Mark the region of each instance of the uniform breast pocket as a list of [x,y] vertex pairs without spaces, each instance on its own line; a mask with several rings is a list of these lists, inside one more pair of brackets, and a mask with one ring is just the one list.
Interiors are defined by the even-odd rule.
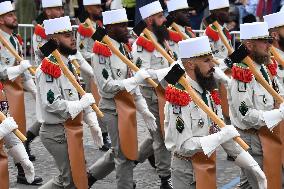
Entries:
[[153,55],[151,59],[151,68],[158,69],[160,69],[168,67],[167,63],[166,62],[161,54],[155,51],[154,51]]
[[66,100],[74,101],[79,99],[78,96],[78,94],[76,90],[73,89],[75,88],[65,88],[63,92],[64,92],[64,97],[65,95]]
[[274,102],[272,98],[270,98],[270,95],[266,94],[265,91],[264,91],[259,88],[255,90],[255,101],[256,101],[255,103],[259,106],[260,106],[261,109],[264,109],[269,106],[274,104]]

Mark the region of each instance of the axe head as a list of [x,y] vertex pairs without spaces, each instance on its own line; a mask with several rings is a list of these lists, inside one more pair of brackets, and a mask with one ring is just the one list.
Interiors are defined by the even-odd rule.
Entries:
[[228,58],[230,59],[232,63],[239,63],[243,61],[248,55],[248,52],[245,46],[243,44],[241,45],[230,55],[229,56]]
[[185,73],[184,68],[183,70],[179,64],[175,64],[168,73],[165,77],[164,79],[170,84],[175,85],[178,81]]
[[87,18],[89,18],[89,14],[86,12],[82,14],[77,18],[79,19],[81,23],[84,23]]
[[147,25],[142,19],[133,29],[133,30],[137,36],[141,36],[140,35],[147,26]]
[[204,19],[203,24],[204,22],[205,26],[208,26],[216,21],[217,21],[216,17],[211,14],[212,15],[210,15]]
[[174,20],[172,16],[170,15],[169,15],[165,18],[167,19],[166,24],[165,22],[166,27],[170,27],[174,22]]
[[43,56],[47,57],[54,51],[58,48],[58,44],[56,40],[52,39],[50,39],[50,40],[41,47],[40,46],[40,51],[45,55]]
[[105,29],[101,27],[97,27],[96,31],[92,36],[91,38],[95,41],[102,41],[104,37],[105,35],[106,37],[107,33]]

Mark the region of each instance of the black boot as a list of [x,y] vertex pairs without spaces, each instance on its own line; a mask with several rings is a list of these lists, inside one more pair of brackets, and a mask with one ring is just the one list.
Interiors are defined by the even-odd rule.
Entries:
[[92,173],[87,172],[89,173],[87,173],[88,179],[88,184],[89,188],[91,188],[93,184],[98,180],[90,174]]
[[109,138],[107,131],[106,133],[102,133],[104,145],[99,149],[102,151],[108,151],[111,147],[111,142]]
[[16,166],[18,170],[17,181],[17,183],[21,184],[30,185],[41,185],[43,181],[44,180],[40,177],[35,176],[35,178],[33,182],[32,183],[28,183],[26,179],[24,171],[21,165],[19,164],[21,163],[17,163]]
[[151,166],[155,169],[157,168],[155,164],[155,157],[153,153],[152,155],[148,157],[148,160]]
[[160,189],[173,189],[173,188],[171,180],[171,176],[170,175],[166,177],[161,177],[160,175],[161,182]]
[[34,139],[36,137],[32,132],[28,131],[27,131],[26,135],[27,139],[24,144],[26,151],[29,157],[30,162],[31,161],[35,161],[36,159],[37,158],[33,155],[31,153],[30,145],[31,143]]

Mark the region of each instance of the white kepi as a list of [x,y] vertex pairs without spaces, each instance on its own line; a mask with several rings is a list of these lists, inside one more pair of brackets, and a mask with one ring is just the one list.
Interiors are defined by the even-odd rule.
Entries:
[[202,56],[212,54],[211,46],[210,45],[209,38],[206,36],[201,36],[203,37],[192,38],[185,40],[181,41],[178,43],[180,55],[178,56],[181,58],[190,58]]
[[149,17],[158,13],[163,12],[162,6],[161,5],[159,1],[155,1],[151,3],[144,6],[140,8],[139,9],[140,13],[142,17],[142,19],[145,19]]
[[46,20],[43,21],[45,31],[46,35],[49,35],[61,33],[68,32],[72,31],[72,28],[69,16],[66,16],[62,17]]
[[1,2],[0,5],[0,15],[2,15],[15,10],[14,9],[14,8],[11,2],[12,1],[3,1],[5,2]]

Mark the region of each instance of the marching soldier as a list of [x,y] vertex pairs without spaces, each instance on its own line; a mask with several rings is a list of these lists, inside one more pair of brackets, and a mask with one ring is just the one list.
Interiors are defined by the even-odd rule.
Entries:
[[[218,23],[222,26],[223,30],[222,32],[224,33],[228,40],[231,45],[231,42],[230,42],[232,38],[229,32],[226,27],[226,23],[230,22],[229,21],[229,1],[227,0],[209,0],[209,10],[212,15],[217,19]],[[224,59],[228,56],[228,50],[222,41],[218,34],[217,29],[211,23],[210,25],[206,27],[205,33],[209,38],[212,50],[215,58]]]
[[[282,19],[284,15],[284,13],[283,12],[280,12],[276,13],[264,16],[264,21],[267,22],[269,30],[270,35],[273,39],[273,43],[272,44],[276,50],[276,51],[282,60],[284,59],[284,32],[283,34],[284,28],[284,23]],[[284,82],[284,67],[278,62],[274,59],[272,59],[274,66],[277,66],[277,76],[280,86],[283,86]],[[284,130],[283,126],[280,126],[280,133],[282,144],[282,167],[284,167]],[[284,185],[284,179],[283,177],[284,173],[282,173],[282,182]],[[283,123],[280,124],[283,125]]]
[[[8,101],[9,105],[9,112],[15,119],[20,126],[19,128],[21,132],[25,133],[25,118],[24,97],[23,88],[35,96],[35,85],[30,74],[26,70],[32,66],[29,61],[25,60],[18,62],[12,53],[5,48],[1,42],[0,47],[0,51],[1,69],[0,76],[1,74],[1,79],[4,85],[5,96]],[[19,35],[14,33],[14,29],[18,27],[17,17],[16,17],[14,9],[10,1],[7,1],[0,3],[0,34],[16,52],[20,55],[22,54],[22,45],[23,41]],[[27,179],[26,181],[24,170],[20,164],[16,164],[18,169],[17,182],[19,183],[28,184]],[[38,184],[42,182],[42,178],[36,177],[32,184]]]
[[[256,79],[246,64],[239,62],[241,63],[235,63],[232,69],[232,81],[229,94],[230,108],[230,115],[232,123],[235,127],[237,127],[241,136],[250,147],[249,152],[263,169],[268,180],[268,188],[281,188],[281,152],[281,142],[278,136],[278,132],[279,127],[275,127],[284,119],[283,108],[283,104],[280,105],[279,109],[275,109],[276,104],[272,96]],[[256,22],[255,23],[245,24],[241,24],[240,29],[240,36],[242,43],[247,49],[249,53],[249,57],[254,61],[254,65],[257,70],[274,89],[283,96],[283,89],[276,76],[276,71],[277,67],[270,65],[270,54],[269,50],[271,46],[271,37],[269,37],[267,22]],[[255,184],[252,180],[253,176],[244,169],[243,172],[247,179],[240,187],[245,188],[249,187],[256,188]]]
[[[194,188],[216,188],[216,181],[215,170],[206,169],[206,163],[212,161],[212,155],[218,146],[222,146],[227,153],[234,157],[235,164],[245,169],[255,176],[257,185],[255,188],[266,188],[266,179],[264,174],[254,159],[236,143],[232,139],[240,134],[237,131],[232,125],[228,125],[221,129],[209,118],[207,114],[194,103],[189,95],[178,82],[176,85],[169,85],[166,90],[166,98],[167,102],[165,108],[165,142],[166,146],[173,154],[171,165],[173,188],[177,189]],[[221,118],[222,114],[218,92],[216,89],[216,82],[213,75],[214,69],[214,63],[208,37],[205,36],[186,40],[179,43],[181,61],[177,63],[184,66],[186,74],[186,79],[190,84],[200,98]],[[202,160],[201,154],[204,154],[210,157]],[[206,176],[206,182],[204,179]]]
[[[39,48],[47,42],[47,37],[43,26],[42,23],[38,23],[35,27],[34,31],[33,40],[33,46],[35,57],[35,62],[34,66],[39,66],[43,58]],[[62,0],[42,0],[43,13],[46,18],[49,19],[56,18],[61,16],[65,13],[64,12],[62,4]],[[25,147],[30,158],[30,160],[35,161],[36,157],[32,154],[31,155],[31,150],[30,145],[33,140],[38,136],[39,136],[39,132],[41,124],[39,121],[36,121],[28,130],[26,134],[27,138],[27,140],[25,143]],[[36,98],[36,94],[35,92],[33,96],[35,100]]]
[[[90,20],[92,24],[92,26],[86,26],[86,24],[82,22],[79,26],[77,34],[77,48],[78,50],[82,55],[85,60],[91,64],[91,58],[93,51],[94,41],[91,37],[93,28],[95,29],[98,27],[103,27],[102,22],[102,5],[101,0],[84,0],[83,3],[87,16]],[[96,99],[96,101],[99,101],[99,95],[96,87],[92,77],[91,78],[83,72],[81,74],[82,78],[83,77],[85,85],[85,90],[88,92],[92,92]],[[99,121],[103,136],[104,144],[100,150],[105,151],[106,151],[111,147],[110,140],[108,135],[106,126],[104,126],[101,122],[100,118],[97,120]]]
[[[38,94],[36,102],[37,106],[38,119],[43,121],[40,131],[40,137],[43,144],[55,160],[57,167],[59,171],[59,175],[42,186],[41,188],[87,188],[87,176],[85,166],[84,150],[82,144],[82,136],[83,132],[81,123],[82,119],[81,112],[84,111],[85,122],[91,127],[92,135],[98,146],[102,146],[102,139],[100,127],[98,125],[96,114],[90,107],[95,101],[91,93],[86,93],[79,101],[79,96],[75,88],[70,82],[67,77],[63,75],[61,69],[52,55],[43,60],[36,73],[37,93]],[[61,59],[73,74],[76,74],[68,56],[73,55],[77,52],[75,39],[73,35],[70,19],[68,16],[46,20],[44,22],[44,27],[48,38],[52,38],[57,41],[59,45],[58,49],[61,54]],[[76,149],[71,149],[76,147]]]
[[[170,160],[171,156],[170,152],[166,149],[160,125],[159,111],[163,112],[163,109],[159,109],[157,93],[153,87],[147,84],[143,84],[141,87],[141,91],[148,105],[150,110],[156,118],[156,124],[158,125],[158,129],[155,131],[150,131],[151,138],[146,138],[140,146],[139,156],[138,161],[142,162],[150,156],[154,152],[156,170],[158,174],[161,179],[161,189],[172,189],[171,183]],[[133,56],[133,61],[139,68],[156,70],[169,67],[169,63],[167,61],[155,48],[152,42],[144,36],[140,36],[134,43],[132,52]],[[140,12],[142,17],[146,23],[149,30],[152,31],[154,37],[168,52],[171,51],[170,44],[170,39],[169,32],[164,24],[166,20],[163,14],[163,10],[159,1],[155,1],[140,8]],[[151,149],[148,148],[153,148],[153,152]],[[177,43],[173,45],[177,45]],[[177,59],[177,53],[176,56]]]
[[[273,38],[273,42],[272,44],[275,48],[277,52],[283,60],[284,56],[284,35],[283,31],[284,27],[284,24],[282,20],[284,13],[283,12],[279,12],[277,13],[276,13],[264,16],[264,21],[268,23],[269,32],[271,37]],[[278,63],[277,73],[278,79],[281,85],[283,86],[284,82],[284,69],[282,65]]]
[[[175,23],[177,24],[178,28],[182,33],[184,35],[188,38],[193,38],[195,37],[195,33],[192,31],[189,20],[190,20],[189,8],[187,0],[169,0],[171,1],[167,1],[167,6],[169,14]],[[175,30],[173,27],[171,28],[174,30]]]
[[[92,65],[101,98],[99,106],[104,114],[101,122],[107,126],[111,141],[112,148],[104,154],[104,156],[91,166],[89,174],[89,188],[96,181],[105,177],[116,168],[117,189],[131,189],[135,188],[135,183],[133,183],[133,170],[135,163],[131,160],[136,160],[137,152],[137,129],[136,110],[141,113],[148,128],[151,130],[156,130],[155,118],[149,110],[143,97],[142,96],[138,87],[149,76],[145,71],[141,70],[132,77],[132,73],[128,66],[119,59],[110,49],[108,45],[100,42],[95,42],[93,49],[92,61]],[[128,21],[125,8],[103,12],[103,22],[113,47],[119,49],[122,54],[130,58],[130,50],[124,45],[128,42],[129,36],[127,27]]]

